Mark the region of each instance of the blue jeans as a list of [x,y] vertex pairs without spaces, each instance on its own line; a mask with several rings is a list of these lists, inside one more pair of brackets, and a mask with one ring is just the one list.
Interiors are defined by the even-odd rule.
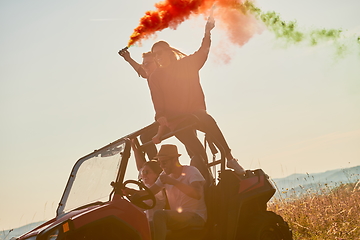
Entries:
[[154,213],[153,219],[154,229],[154,240],[166,240],[167,230],[179,230],[188,227],[204,227],[205,223],[204,219],[197,214],[192,212],[182,212],[180,213],[176,211],[172,210],[159,210]]

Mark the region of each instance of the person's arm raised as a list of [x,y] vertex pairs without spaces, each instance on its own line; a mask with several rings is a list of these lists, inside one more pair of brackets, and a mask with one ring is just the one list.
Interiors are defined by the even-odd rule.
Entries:
[[129,51],[128,51],[126,47],[118,52],[118,54],[124,58],[124,60],[128,62],[138,74],[140,76],[144,78],[147,78],[147,75],[145,71],[142,67],[141,64],[137,63],[130,55]]
[[200,51],[206,51],[204,52],[208,53],[211,43],[211,31],[215,26],[215,21],[213,17],[211,16],[210,16],[205,26],[205,31],[201,46],[199,50]]
[[140,150],[136,144],[135,139],[132,139],[131,142],[131,146],[133,150],[135,158],[136,164],[138,171],[140,171],[141,170],[143,166],[146,161],[144,153],[140,151]]
[[196,52],[192,55],[196,55],[197,56],[194,61],[194,63],[197,67],[199,70],[204,65],[207,59],[209,53],[211,42],[211,31],[215,26],[215,22],[213,18],[211,17],[210,16],[206,24],[205,29],[204,37],[203,37],[201,45],[197,52]]

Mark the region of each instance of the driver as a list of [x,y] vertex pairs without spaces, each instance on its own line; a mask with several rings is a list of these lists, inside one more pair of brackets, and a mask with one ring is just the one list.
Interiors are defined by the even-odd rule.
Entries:
[[155,211],[153,218],[154,230],[154,240],[165,240],[167,231],[170,230],[179,230],[188,227],[203,227],[207,217],[207,212],[204,197],[204,187],[205,180],[197,168],[192,166],[187,166],[179,164],[179,154],[176,145],[167,144],[161,146],[160,150],[156,157],[163,171],[155,183],[149,188],[155,194],[165,188],[171,210],[164,209]]
[[[131,145],[132,149],[133,149],[136,162],[137,168],[139,172],[139,176],[142,181],[146,187],[150,188],[154,184],[158,178],[162,170],[159,164],[156,160],[147,161],[141,151],[137,147],[134,140],[132,140]],[[150,209],[145,210],[146,215],[149,221],[150,226],[152,227],[153,215],[156,210],[161,209],[168,208],[166,195],[164,191],[162,191],[155,194],[156,203],[154,207]],[[137,193],[134,189],[127,188],[123,189],[124,194],[129,194],[131,195]],[[151,207],[152,201],[153,200],[146,200],[145,203]]]

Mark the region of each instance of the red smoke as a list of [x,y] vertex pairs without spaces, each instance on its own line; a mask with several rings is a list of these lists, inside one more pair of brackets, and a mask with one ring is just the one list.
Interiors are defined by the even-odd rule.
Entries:
[[220,26],[225,28],[231,41],[236,44],[241,45],[245,44],[258,30],[257,22],[254,16],[245,13],[242,4],[245,0],[166,0],[155,4],[156,10],[154,11],[147,11],[143,17],[140,20],[139,26],[135,28],[128,43],[128,47],[129,47],[139,41],[146,39],[156,32],[168,28],[175,29],[182,22],[192,16],[207,13],[215,3],[216,9],[214,14],[217,24],[220,20]]

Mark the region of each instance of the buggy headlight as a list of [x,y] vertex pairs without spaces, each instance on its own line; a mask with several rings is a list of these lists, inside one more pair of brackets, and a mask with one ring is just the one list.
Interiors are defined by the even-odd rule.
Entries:
[[67,221],[65,222],[64,222],[51,229],[47,230],[40,235],[42,235],[40,239],[43,240],[59,240],[64,238],[64,234],[65,236],[70,230],[70,226],[68,221]]
[[[36,240],[36,236],[31,236],[33,237],[26,238],[25,240]],[[13,237],[11,238],[9,239],[11,240],[16,240],[19,238]]]
[[36,240],[36,236],[32,236],[32,237],[24,239],[27,240]]
[[59,227],[56,228],[51,230],[46,236],[45,240],[57,240],[60,234]]
[[[36,236],[31,236],[33,237],[26,238],[25,240],[36,240]],[[16,240],[19,238],[15,237],[11,237],[13,238],[10,238],[10,240]]]

